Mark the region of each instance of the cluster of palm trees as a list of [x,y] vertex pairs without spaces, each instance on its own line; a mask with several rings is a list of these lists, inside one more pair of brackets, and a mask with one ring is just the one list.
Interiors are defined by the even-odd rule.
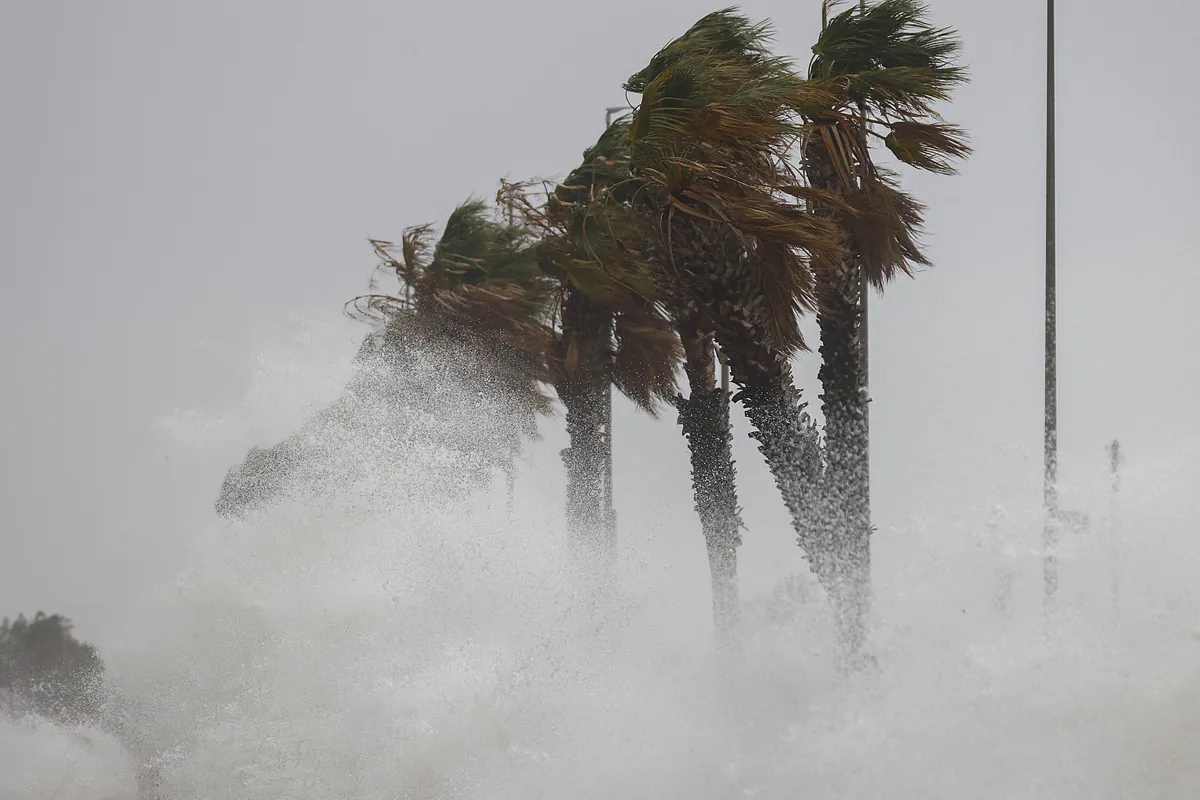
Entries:
[[[741,527],[731,446],[730,401],[741,403],[791,517],[803,555],[831,598],[843,643],[854,651],[862,641],[869,591],[870,520],[864,325],[865,292],[928,262],[918,243],[923,208],[877,160],[880,144],[902,165],[943,174],[969,152],[962,130],[943,121],[935,109],[964,78],[955,32],[933,26],[918,0],[884,0],[840,10],[822,5],[822,31],[805,74],[769,50],[770,30],[729,9],[708,15],[659,51],[623,88],[642,97],[632,113],[613,121],[562,183],[501,183],[494,209],[475,199],[456,208],[435,243],[430,225],[408,229],[400,243],[372,242],[385,267],[399,278],[401,292],[357,297],[351,308],[383,321],[383,338],[398,351],[435,342],[462,355],[528,424],[550,409],[548,386],[566,410],[567,523],[571,547],[603,576],[614,571],[615,525],[611,512],[611,390],[613,386],[648,413],[673,404],[690,450],[694,494],[711,564],[715,628],[726,641],[738,624],[737,554]],[[798,326],[801,314],[815,314],[820,330],[822,432],[793,383],[789,363],[806,346]],[[732,396],[715,378],[716,359],[727,365],[737,389]],[[676,388],[681,366],[687,389]]]

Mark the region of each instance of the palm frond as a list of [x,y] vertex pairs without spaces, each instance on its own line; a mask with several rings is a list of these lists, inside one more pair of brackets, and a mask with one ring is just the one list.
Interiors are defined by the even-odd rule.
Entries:
[[932,115],[931,102],[948,99],[952,89],[967,79],[966,70],[956,62],[962,47],[957,34],[949,28],[937,28],[930,25],[927,7],[917,0],[882,0],[867,6],[864,13],[852,7],[828,19],[815,46],[809,68],[810,79],[845,78],[850,103],[864,102],[884,113]]
[[765,306],[764,322],[768,325],[771,343],[783,353],[790,353],[807,348],[797,320],[800,312],[815,309],[814,279],[807,264],[799,264],[795,249],[764,239],[756,248],[753,257],[748,260],[754,285]]
[[632,122],[630,166],[650,207],[657,209],[662,252],[668,264],[662,271],[683,314],[702,314],[720,337],[731,337],[758,353],[763,349],[744,339],[748,328],[775,349],[773,358],[803,347],[796,314],[814,307],[813,277],[807,260],[816,253],[829,260],[844,254],[843,235],[834,219],[810,213],[817,197],[827,197],[831,207],[840,202],[825,190],[803,188],[792,160],[793,148],[807,133],[806,116],[845,104],[845,81],[801,79],[786,60],[772,55],[767,47],[769,28],[727,10],[704,18],[657,54],[646,68],[629,80],[629,88],[643,93]]
[[435,245],[431,225],[406,229],[400,246],[381,240],[370,240],[383,268],[400,279],[401,292],[395,296],[375,292],[353,299],[346,307],[352,315],[383,326],[392,341],[452,343],[486,353],[492,379],[523,408],[539,412],[549,409],[549,401],[537,386],[550,377],[545,355],[552,346],[552,334],[544,323],[558,286],[540,270],[535,242],[529,231],[518,224],[498,222],[490,217],[486,202],[473,198],[455,208]]
[[644,411],[654,415],[659,406],[670,401],[677,392],[677,374],[683,351],[677,335],[664,318],[656,314],[631,312],[617,315],[614,321],[614,352],[612,376],[614,385]]
[[[414,283],[422,271],[432,258],[433,252],[432,240],[433,227],[430,223],[405,229],[402,234],[402,261],[399,266],[398,275],[403,283]],[[376,246],[376,252],[382,255],[380,249]]]
[[899,189],[895,176],[883,170],[877,170],[871,179],[864,181],[863,187],[847,198],[854,211],[845,217],[846,224],[855,242],[855,248],[867,271],[868,278],[875,287],[880,288],[901,273],[912,275],[915,266],[929,266],[930,262],[920,246],[919,237],[923,222],[924,206],[911,196]]
[[496,226],[489,217],[489,212],[485,202],[473,197],[456,207],[449,216],[434,250],[433,259],[426,271],[427,281],[448,284],[481,279],[485,271],[483,264],[495,251]]
[[[941,121],[934,104],[949,99],[953,89],[966,80],[966,71],[957,63],[962,46],[954,30],[932,26],[926,6],[918,0],[877,0],[861,11],[853,6],[827,17],[809,66],[809,79],[837,87],[838,101],[817,113],[804,112],[812,126],[804,144],[804,169],[812,185],[841,196],[848,208],[817,199],[821,215],[837,222],[847,230],[847,242],[866,269],[869,280],[877,287],[901,273],[910,274],[916,266],[929,264],[919,244],[924,206],[899,189],[894,175],[875,166],[868,143],[878,138],[900,161],[917,168],[942,174],[954,173],[954,162],[971,154],[964,130]],[[813,259],[822,286],[844,279],[845,261],[821,257]]]
[[551,362],[552,382],[561,391],[609,380],[638,405],[651,413],[675,392],[674,374],[679,357],[677,340],[655,304],[656,285],[640,245],[648,234],[645,223],[629,206],[639,184],[630,177],[628,147],[629,120],[617,120],[584,154],[582,163],[558,186],[543,182],[503,183],[497,200],[535,239],[539,268],[559,285],[561,315],[555,328]]
[[377,326],[384,326],[392,319],[402,315],[410,310],[410,306],[404,299],[391,295],[370,293],[353,298],[345,304],[344,309],[349,316],[360,321]]
[[770,61],[774,58],[766,46],[772,35],[771,26],[767,23],[753,23],[738,13],[734,6],[707,15],[699,20],[682,36],[670,42],[656,54],[645,68],[629,78],[624,85],[626,92],[644,93],[651,82],[682,59],[696,52],[705,52],[717,56],[735,54],[745,59]]
[[925,123],[902,121],[891,124],[891,131],[885,139],[885,144],[898,159],[912,166],[939,174],[953,174],[956,170],[949,160],[966,158],[971,152],[964,131],[957,126],[941,123]]

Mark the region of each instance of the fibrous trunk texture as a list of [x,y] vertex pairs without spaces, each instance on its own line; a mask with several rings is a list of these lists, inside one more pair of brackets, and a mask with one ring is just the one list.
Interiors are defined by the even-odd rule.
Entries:
[[567,528],[569,545],[575,556],[595,562],[595,569],[608,575],[615,570],[616,536],[611,500],[611,402],[612,314],[603,307],[574,290],[569,290],[563,308],[563,375],[556,390],[566,410],[566,426],[571,444],[561,453],[567,473]]
[[819,487],[822,479],[821,452],[819,433],[791,379],[790,370],[781,369],[774,374],[740,375],[739,380],[743,387],[737,396],[755,430],[752,434],[773,476],[790,515],[800,546],[804,552],[816,577],[830,590],[833,577],[830,546],[819,523],[821,516]]
[[[816,274],[822,363],[819,374],[825,429],[826,470],[823,482],[820,523],[831,546],[832,567],[837,576],[834,599],[844,644],[857,651],[863,642],[870,592],[870,519],[868,404],[861,296],[863,289],[863,262],[852,233],[845,229],[846,257],[818,264]],[[815,136],[806,153],[805,168],[812,186],[839,193],[842,187],[823,140]]]
[[747,277],[745,244],[724,226],[679,215],[671,222],[671,263],[681,276],[678,286],[669,287],[667,300],[677,318],[697,317],[710,326],[729,364],[734,381],[742,388],[733,398],[742,403],[755,432],[750,435],[756,440],[791,516],[792,523],[812,569],[823,582],[829,579],[827,549],[814,522],[822,469],[819,433],[792,381],[786,358],[771,340],[767,307],[757,286]]
[[713,612],[719,654],[726,659],[732,656],[740,613],[737,580],[737,547],[741,544],[740,531],[742,524],[737,503],[728,392],[717,386],[714,377],[715,349],[711,334],[701,332],[695,325],[685,324],[679,328],[686,355],[685,370],[689,382],[690,396],[677,398],[678,419],[689,446],[695,507],[699,515],[706,544],[711,576]]
[[822,407],[825,418],[825,440],[826,462],[822,521],[832,545],[833,565],[838,575],[838,604],[839,620],[846,643],[856,650],[862,644],[870,590],[870,561],[869,452],[867,438],[867,403],[859,333],[861,329],[857,287],[846,285],[859,283],[857,270],[848,270],[843,279],[830,287],[823,297],[820,317],[822,365],[818,374],[823,388]]

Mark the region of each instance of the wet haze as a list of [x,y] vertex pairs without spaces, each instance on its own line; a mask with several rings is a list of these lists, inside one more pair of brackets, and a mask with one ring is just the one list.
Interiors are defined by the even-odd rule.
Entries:
[[[394,238],[406,225],[440,220],[468,194],[490,196],[499,177],[562,176],[600,132],[605,107],[622,103],[621,81],[714,4],[694,2],[282,3],[52,3],[6,0],[0,6],[0,247],[3,553],[0,559],[0,614],[44,609],[76,618],[82,635],[103,644],[138,597],[179,568],[183,538],[205,518],[226,467],[242,458],[247,440],[271,441],[289,432],[280,419],[230,437],[225,451],[203,459],[180,458],[156,421],[185,408],[214,419],[246,395],[257,354],[313,329],[337,329],[348,361],[359,331],[340,317],[341,302],[364,290],[374,263],[365,237]],[[1036,504],[1041,483],[1044,13],[1041,2],[933,1],[934,20],[960,29],[973,79],[946,114],[969,129],[977,153],[957,178],[904,174],[905,184],[927,203],[933,270],[896,284],[871,307],[874,509],[881,538],[928,512],[972,513],[991,497]],[[1192,40],[1200,15],[1190,3],[1162,3],[1149,13],[1114,0],[1059,2],[1060,421],[1066,491],[1104,476],[1104,444],[1119,436],[1131,460],[1170,452],[1196,432],[1197,365],[1197,163],[1191,81],[1199,66]],[[669,530],[698,571],[704,558],[686,473],[686,448],[670,413],[656,424],[621,402],[616,410],[617,506],[624,537],[649,528]],[[748,522],[742,572],[749,592],[800,559],[771,479],[744,436],[738,439],[739,487]],[[775,20],[778,51],[804,61],[819,26],[818,2],[746,2],[746,14]],[[529,457],[548,464],[564,441],[552,423]],[[797,372],[815,403],[815,357],[802,356]],[[337,394],[333,372],[324,399]]]

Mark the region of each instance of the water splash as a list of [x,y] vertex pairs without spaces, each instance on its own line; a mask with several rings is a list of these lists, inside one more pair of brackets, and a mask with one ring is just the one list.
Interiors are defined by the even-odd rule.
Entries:
[[[659,544],[635,537],[623,539],[623,581],[616,596],[598,594],[574,571],[564,550],[556,462],[548,459],[525,481],[511,521],[497,486],[466,495],[444,492],[458,471],[455,450],[391,439],[386,447],[367,446],[373,430],[353,426],[327,430],[319,486],[310,483],[236,523],[212,521],[195,540],[188,569],[149,604],[132,640],[107,654],[114,689],[115,727],[141,772],[144,793],[174,799],[573,798],[890,798],[895,799],[1191,797],[1200,779],[1200,596],[1192,577],[1200,561],[1194,499],[1195,453],[1129,464],[1118,541],[1104,535],[1111,521],[1097,515],[1090,532],[1065,543],[1062,588],[1048,630],[1040,598],[1039,512],[1003,502],[989,524],[986,510],[945,511],[878,537],[875,559],[875,668],[849,676],[838,673],[821,592],[803,573],[749,600],[741,674],[730,686],[716,681],[704,579],[678,586],[655,567]],[[448,410],[462,435],[492,416]],[[118,798],[120,789],[96,786],[61,797]],[[57,736],[40,727],[31,747],[50,754]],[[129,784],[132,770],[114,753],[111,772]],[[327,388],[329,371],[313,365],[317,383]],[[304,369],[287,377],[303,386]]]
[[64,727],[32,716],[14,720],[0,715],[0,798],[15,800],[29,798],[63,800],[123,800],[137,796],[133,763],[115,737],[108,733],[84,727]]

